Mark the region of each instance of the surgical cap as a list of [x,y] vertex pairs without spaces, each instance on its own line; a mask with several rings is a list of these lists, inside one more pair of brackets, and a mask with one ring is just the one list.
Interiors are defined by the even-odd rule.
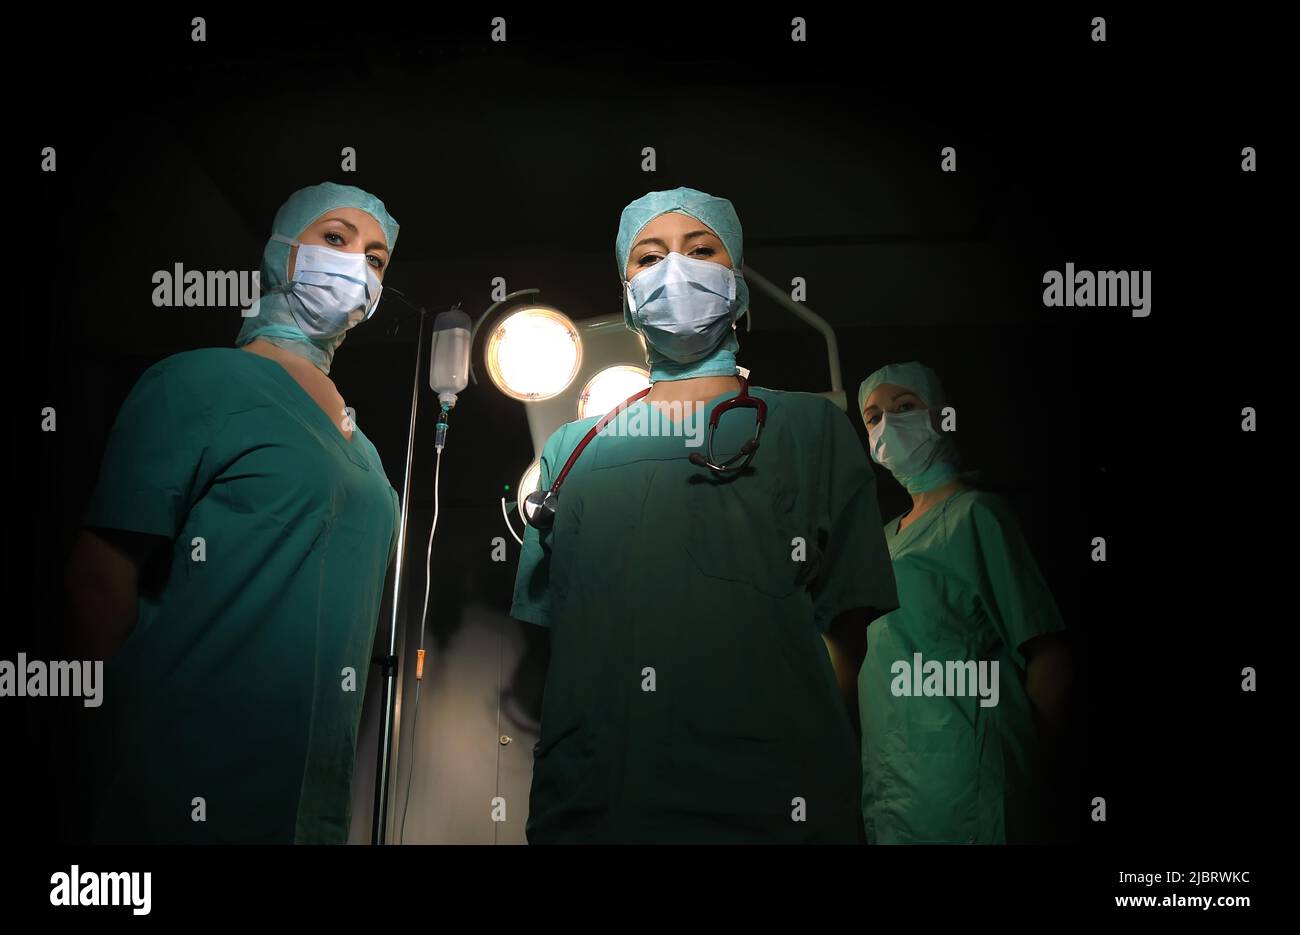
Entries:
[[616,244],[616,258],[620,278],[625,277],[628,258],[638,235],[650,221],[663,214],[672,212],[684,214],[702,222],[712,230],[723,243],[731,259],[733,268],[740,269],[743,265],[743,235],[740,221],[731,202],[724,198],[714,196],[689,188],[682,187],[666,191],[650,192],[626,206],[621,215]]
[[865,417],[862,411],[869,396],[878,387],[884,384],[890,384],[904,387],[918,395],[929,409],[940,410],[946,405],[946,398],[938,375],[930,368],[917,361],[887,365],[877,370],[864,380],[860,386],[858,396],[858,410],[865,423]]
[[[298,328],[281,292],[273,291],[285,286],[289,278],[288,261],[291,245],[268,239],[262,252],[261,279],[262,295],[258,304],[258,315],[245,319],[236,341],[236,346],[241,346],[259,337],[311,360],[327,374],[334,351],[347,333],[326,340],[312,339]],[[379,198],[357,187],[328,182],[295,191],[278,210],[272,223],[272,233],[295,240],[320,217],[337,208],[355,208],[369,214],[383,229],[390,256],[395,248],[399,226]]]

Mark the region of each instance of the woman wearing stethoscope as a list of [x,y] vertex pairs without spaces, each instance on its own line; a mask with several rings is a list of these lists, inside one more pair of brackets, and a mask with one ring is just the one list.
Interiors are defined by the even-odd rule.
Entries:
[[[847,417],[821,396],[751,387],[737,374],[735,321],[748,310],[740,223],[729,201],[689,189],[649,193],[624,209],[616,243],[627,325],[645,338],[652,386],[605,416],[562,425],[543,448],[541,491],[531,499],[511,615],[551,629],[551,649],[527,827],[529,842],[858,841],[860,830],[855,685],[869,620],[898,606],[870,468]],[[711,420],[706,451],[669,419],[674,403]]]

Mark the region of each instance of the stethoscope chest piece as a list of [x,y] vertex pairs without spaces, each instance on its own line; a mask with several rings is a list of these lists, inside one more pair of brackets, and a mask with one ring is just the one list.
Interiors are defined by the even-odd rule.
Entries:
[[559,505],[559,493],[553,493],[549,490],[534,490],[524,500],[524,522],[539,529],[549,529],[555,521],[555,507]]
[[524,501],[524,518],[527,523],[539,529],[547,529],[553,525],[558,502],[558,493],[551,490],[537,490],[527,496]]

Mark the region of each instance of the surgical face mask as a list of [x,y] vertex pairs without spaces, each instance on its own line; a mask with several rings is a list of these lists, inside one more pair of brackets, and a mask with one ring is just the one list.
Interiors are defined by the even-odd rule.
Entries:
[[650,345],[666,357],[679,363],[693,363],[707,356],[720,345],[731,325],[737,293],[736,271],[720,264],[672,252],[625,283],[631,319]]
[[957,475],[953,447],[949,440],[934,429],[931,423],[929,410],[915,410],[910,412],[883,413],[879,421],[868,432],[871,458],[889,470],[910,493],[918,493],[937,488]]
[[315,244],[306,244],[278,235],[272,235],[271,239],[298,247],[294,268],[289,283],[282,287],[298,325],[308,337],[318,339],[339,335],[373,314],[383,288],[365,254],[345,252]]

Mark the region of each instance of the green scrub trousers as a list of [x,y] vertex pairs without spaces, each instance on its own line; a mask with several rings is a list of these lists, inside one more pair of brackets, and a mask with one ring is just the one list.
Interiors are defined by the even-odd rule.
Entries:
[[[551,530],[526,529],[511,616],[550,628],[551,647],[526,828],[529,842],[857,842],[861,836],[859,748],[821,635],[838,615],[852,611],[864,629],[872,616],[897,606],[872,470],[847,416],[822,396],[750,387],[768,406],[768,421],[749,471],[726,481],[691,463],[685,428],[641,400],[587,446],[564,483]],[[541,483],[546,488],[596,417],[561,426],[544,445]],[[754,434],[754,410],[737,410],[723,416],[713,450],[724,460]],[[659,436],[631,435],[640,422],[658,427]],[[706,414],[731,392],[708,401]]]
[[[956,492],[898,533],[898,517],[885,528],[901,606],[872,624],[866,658],[859,675],[859,700],[862,725],[863,815],[869,843],[1013,843],[1033,841],[1038,828],[1039,790],[1036,731],[1031,703],[1024,688],[1025,661],[1019,649],[1036,635],[1061,631],[1065,627],[1009,505],[995,494],[968,489]],[[963,696],[900,694],[916,687],[912,676],[918,652],[923,662],[998,661],[998,704],[985,707],[970,686]],[[908,670],[893,668],[904,661]]]
[[398,500],[375,449],[358,427],[349,442],[303,387],[276,361],[230,347],[179,353],[148,368],[129,394],[115,422],[83,525],[153,534],[170,540],[169,574],[161,591],[140,594],[138,620],[127,641],[105,665],[105,701],[93,714],[84,737],[93,841],[163,842],[344,843],[349,831],[350,793],[356,738],[387,567],[395,550]]

